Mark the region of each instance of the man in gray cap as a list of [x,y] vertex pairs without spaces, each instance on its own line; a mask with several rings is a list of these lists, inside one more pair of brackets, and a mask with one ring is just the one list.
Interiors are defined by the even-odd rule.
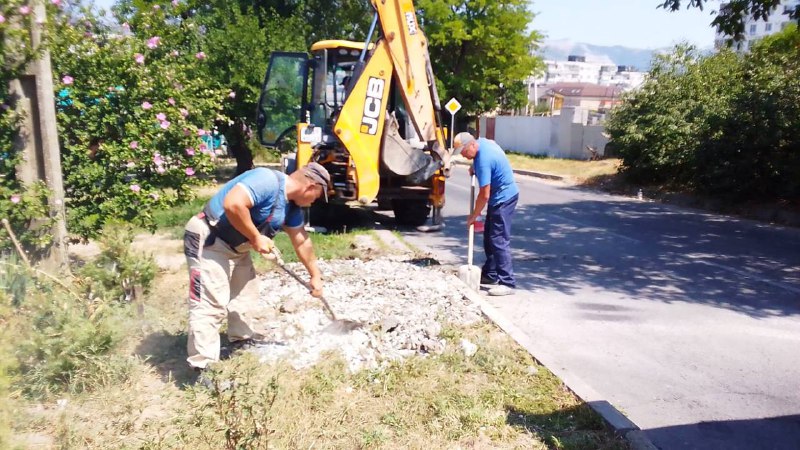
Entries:
[[263,338],[253,329],[252,310],[258,299],[259,289],[250,255],[250,249],[265,255],[272,253],[274,246],[272,239],[281,228],[287,233],[298,257],[308,271],[314,296],[321,296],[323,284],[311,241],[304,228],[304,216],[301,208],[309,206],[320,197],[326,198],[330,183],[330,175],[324,167],[316,163],[311,163],[289,175],[261,167],[247,171],[228,182],[208,202],[201,213],[190,219],[185,228],[184,249],[189,269],[189,303],[188,362],[191,367],[202,370],[220,358],[219,331],[226,315],[228,319],[228,338],[233,343],[244,343]]
[[480,189],[474,205],[473,213],[467,218],[467,225],[473,224],[482,213],[484,207],[488,207],[484,227],[484,245],[486,260],[481,272],[481,284],[490,286],[488,294],[494,296],[511,295],[516,285],[510,248],[511,232],[511,222],[519,196],[519,190],[514,179],[514,173],[504,152],[495,141],[482,138],[476,139],[470,133],[462,132],[454,137],[454,149],[467,159],[474,161],[469,173],[475,175]]

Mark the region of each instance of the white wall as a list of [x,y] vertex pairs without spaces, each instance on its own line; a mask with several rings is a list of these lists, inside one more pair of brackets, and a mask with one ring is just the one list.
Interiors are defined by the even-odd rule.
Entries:
[[[495,135],[494,139],[504,150],[530,154],[545,155],[556,158],[587,159],[590,153],[585,149],[586,145],[595,146],[602,155],[608,139],[602,136],[603,126],[599,125],[587,126],[587,111],[579,108],[563,108],[560,116],[547,117],[499,116],[495,117]],[[486,118],[480,117],[480,135],[485,138],[486,132]]]

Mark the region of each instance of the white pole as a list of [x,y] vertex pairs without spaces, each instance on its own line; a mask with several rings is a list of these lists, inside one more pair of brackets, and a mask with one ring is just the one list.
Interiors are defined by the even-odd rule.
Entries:
[[456,114],[451,113],[451,125],[449,134],[450,140],[450,147],[451,153],[453,150],[453,145],[455,132],[454,125],[454,115]]

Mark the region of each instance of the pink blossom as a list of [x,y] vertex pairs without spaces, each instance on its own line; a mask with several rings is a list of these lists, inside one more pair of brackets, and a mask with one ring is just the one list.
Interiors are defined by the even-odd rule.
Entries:
[[187,167],[185,170],[186,175],[189,176],[193,176],[195,173],[194,169],[190,167]]
[[131,149],[137,149],[139,145],[138,141],[132,141],[129,145]]
[[162,129],[166,129],[165,130],[169,128],[171,124],[169,121],[163,120],[160,125]]
[[163,113],[158,113],[156,116],[156,117],[159,121],[163,121],[166,120],[166,115]]
[[174,7],[177,7],[179,5],[179,1],[177,0],[172,0],[172,2],[171,2]]
[[164,164],[164,160],[163,159],[159,153],[155,153],[153,160],[154,164],[158,165],[159,166]]
[[197,135],[200,136],[204,136],[206,133],[207,132],[203,129],[198,129],[197,131]]
[[130,25],[126,22],[125,21],[122,25],[122,27],[125,31],[129,31],[130,29]]
[[232,99],[236,98],[236,94],[235,91],[231,91],[228,95],[228,97]]
[[181,108],[180,111],[181,114],[184,118],[188,116],[189,114],[188,110],[184,108]]
[[73,84],[74,78],[68,75],[65,75],[62,79],[62,83],[65,85],[69,85]]
[[0,24],[4,23],[6,21],[5,17],[1,14],[0,15]]
[[198,147],[198,149],[202,152],[206,152],[206,151],[208,148],[206,144],[205,143],[201,143]]
[[154,36],[147,40],[147,47],[151,49],[153,49],[157,48],[160,43],[161,38],[157,36]]
[[141,105],[141,106],[144,110],[148,110],[152,108],[152,104],[147,101],[144,101]]
[[21,6],[19,9],[19,13],[22,15],[27,15],[29,14],[31,10],[29,6],[25,5],[27,6]]
[[153,199],[157,201],[160,197],[158,193],[151,193],[150,195]]
[[190,130],[186,128],[184,128],[184,136],[188,136],[187,137],[191,135],[191,130]]
[[162,166],[160,165],[156,167],[156,171],[158,174],[162,174],[166,172],[166,169]]
[[61,0],[51,0],[51,3],[56,6],[59,7],[61,6]]
[[201,52],[196,53],[195,57],[200,60],[202,60],[206,58],[206,54],[205,53],[201,51]]
[[144,64],[145,60],[145,58],[143,54],[141,54],[137,53],[136,55],[135,53],[135,62],[138,64]]
[[126,165],[127,168],[131,169],[135,168],[135,163],[133,161],[129,161]]
[[180,55],[179,51],[175,50],[174,50],[169,54],[174,57],[178,57]]
[[171,98],[168,99],[168,103],[173,106],[175,106],[176,102],[175,102],[174,98],[169,97]]
[[16,194],[12,194],[14,195],[11,195],[10,200],[12,203],[17,204],[19,203],[21,199],[20,195]]
[[160,5],[157,5],[157,4],[153,6],[153,9],[156,10],[160,10]]
[[195,151],[194,148],[190,147],[187,147],[185,150],[186,154],[189,156],[193,156],[195,155]]
[[141,191],[141,187],[137,184],[132,184],[131,186],[130,184],[130,188],[133,192],[137,193]]

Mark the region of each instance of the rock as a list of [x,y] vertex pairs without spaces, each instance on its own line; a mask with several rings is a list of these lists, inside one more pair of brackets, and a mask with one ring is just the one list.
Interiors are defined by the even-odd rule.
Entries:
[[534,376],[538,374],[539,372],[538,368],[534,366],[528,366],[527,371],[528,374],[532,376]]
[[462,350],[467,357],[471,357],[476,353],[478,349],[477,345],[473,344],[469,340],[465,339],[461,339],[460,343],[461,345]]
[[444,346],[440,341],[432,339],[426,339],[422,341],[420,349],[428,353],[434,353],[438,354],[443,352]]
[[394,316],[390,316],[392,317],[388,317],[381,321],[381,331],[384,333],[389,333],[395,331],[400,324],[400,322],[398,318]]
[[299,309],[300,301],[295,298],[289,298],[283,302],[280,307],[280,312],[288,314],[292,314],[296,313]]

